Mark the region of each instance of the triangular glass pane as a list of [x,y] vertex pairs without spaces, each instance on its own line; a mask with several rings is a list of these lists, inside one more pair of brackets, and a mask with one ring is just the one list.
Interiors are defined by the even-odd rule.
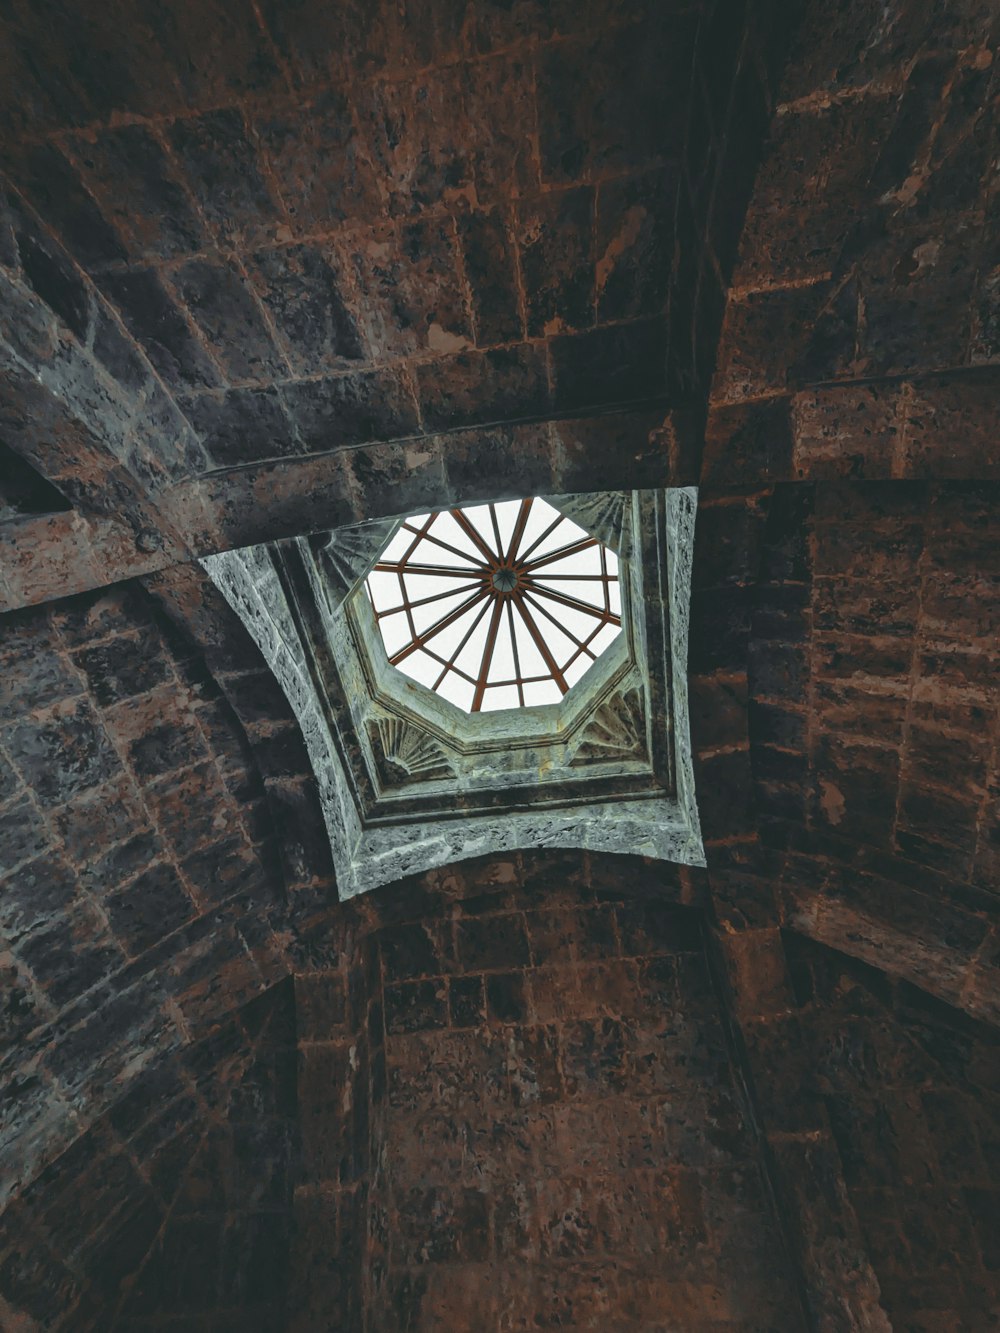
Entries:
[[450,661],[466,634],[470,629],[481,609],[479,605],[475,605],[451,624],[438,631],[432,631],[427,646],[439,657],[445,661]]
[[521,501],[500,502],[493,507],[500,533],[503,552],[505,554],[509,548],[521,506]]
[[[578,645],[562,631],[554,621],[543,613],[538,602],[532,597],[527,598],[530,612],[534,617],[546,645],[558,665],[569,659],[578,649]],[[557,611],[561,615],[564,608],[558,607]]]
[[621,633],[621,627],[614,625],[606,624],[601,628],[588,645],[591,652],[598,656],[605,652],[618,637]]
[[455,667],[474,678],[478,678],[494,604],[490,602],[484,610],[478,606],[477,610],[483,612],[466,644],[462,648],[455,660]]
[[406,561],[405,568],[409,570],[415,567],[441,567],[470,573],[477,567],[474,561],[464,553],[457,553],[424,538],[414,550],[409,560]]
[[475,589],[466,589],[454,594],[428,602],[420,606],[413,606],[411,610],[414,627],[418,635],[423,635],[433,626],[458,609],[474,595]]
[[503,613],[498,629],[487,676],[488,683],[514,680],[516,676],[512,639],[507,615]]
[[[518,653],[518,662],[522,678],[550,675],[549,669],[541,653],[522,616],[518,611],[514,615],[516,644]],[[539,629],[544,641],[544,629]]]
[[550,581],[540,575],[532,580],[537,589],[553,592],[565,597],[578,600],[600,611],[604,611],[604,586],[601,580],[582,580],[554,578]]
[[444,543],[462,553],[468,563],[479,565],[485,560],[483,553],[472,539],[465,532],[450,512],[437,515],[428,535],[437,541],[427,543],[431,550],[442,550],[438,542]]
[[421,650],[416,650],[398,664],[398,669],[406,676],[429,688],[433,687],[441,673],[442,666],[426,653]]
[[[559,626],[580,642],[584,644],[593,633],[597,623],[594,617],[584,612],[541,597],[541,603],[546,611],[558,622]],[[549,632],[543,623],[541,627],[543,635],[548,642]]]
[[409,570],[402,575],[408,599],[411,603],[437,595],[450,595],[467,588],[469,596],[477,582],[472,574],[454,575],[429,574],[421,572],[411,572]]
[[518,559],[531,559],[531,547],[546,531],[552,524],[560,519],[560,515],[542,500],[534,499],[531,506],[518,551]]
[[493,551],[496,543],[490,511],[491,506],[486,504],[461,508],[464,516],[482,537],[488,547]]
[[551,516],[550,521],[557,516],[560,520],[556,527],[526,556],[532,562],[588,538],[589,534],[565,516],[560,514],[550,506],[545,506]]
[[380,562],[395,563],[402,559],[413,544],[418,540],[417,535],[407,527],[401,527],[393,537],[388,545],[379,557]]
[[565,668],[564,674],[567,684],[571,687],[581,679],[593,664],[593,659],[583,652]]
[[555,574],[601,576],[602,570],[599,546],[594,545],[551,561],[532,570],[534,577],[543,577]]

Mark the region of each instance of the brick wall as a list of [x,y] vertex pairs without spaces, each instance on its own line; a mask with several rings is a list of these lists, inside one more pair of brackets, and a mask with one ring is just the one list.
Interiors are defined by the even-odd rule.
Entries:
[[62,1330],[66,1333],[143,1333],[161,1328],[196,1333],[274,1333],[283,1327],[290,1233],[291,1169],[295,1139],[294,995],[287,980],[246,1004],[207,1037],[153,1062],[90,1128],[42,1171],[0,1219],[0,1328]]
[[302,930],[295,947],[295,988],[298,1022],[298,1082],[300,1153],[294,1204],[296,1234],[289,1333],[347,1332],[367,1328],[372,1259],[368,1241],[372,1168],[385,1144],[384,1103],[385,1077],[378,952],[367,930],[367,912],[348,904],[332,921],[321,919],[314,928]]
[[221,1022],[288,972],[267,918],[281,901],[284,884],[271,844],[274,829],[247,734],[191,644],[179,637],[140,587],[125,585],[4,618],[0,625],[0,953],[4,987],[0,1051],[0,1081],[4,1088],[0,1150],[5,1197],[15,1196],[63,1154],[163,1058],[213,1035]]
[[988,961],[995,951],[998,810],[997,609],[996,483],[829,483],[777,487],[768,514],[751,622],[749,731],[755,795],[763,836],[786,855],[786,911],[796,927],[878,964],[892,950],[892,970],[983,1017],[996,1018],[1000,1005]]
[[[736,1096],[719,1001],[708,972],[698,911],[675,904],[659,868],[638,862],[553,853],[519,860],[478,863],[374,895],[364,905],[370,921],[369,998],[352,1006],[336,970],[297,979],[300,1021],[314,1002],[319,1014],[346,1017],[318,1046],[313,1025],[300,1034],[300,1095],[311,1256],[305,1274],[308,1307],[295,1329],[361,1328],[346,1314],[365,1302],[369,1330],[530,1328],[631,1329],[675,1321],[686,1329],[791,1328],[799,1317],[765,1199],[755,1145]],[[352,1231],[368,1214],[368,1251]]]
[[1000,1042],[995,1029],[826,947],[794,937],[787,944],[811,1066],[803,1095],[824,1100],[836,1140],[851,1201],[861,1223],[882,1291],[882,1302],[896,1330],[993,1329],[1000,1314]]

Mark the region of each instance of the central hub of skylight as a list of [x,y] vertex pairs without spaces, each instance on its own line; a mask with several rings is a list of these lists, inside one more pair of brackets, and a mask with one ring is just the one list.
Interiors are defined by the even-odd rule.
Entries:
[[541,498],[526,499],[415,515],[403,521],[370,572],[366,586],[389,662],[406,675],[470,713],[557,703],[621,634],[621,607],[616,554]]

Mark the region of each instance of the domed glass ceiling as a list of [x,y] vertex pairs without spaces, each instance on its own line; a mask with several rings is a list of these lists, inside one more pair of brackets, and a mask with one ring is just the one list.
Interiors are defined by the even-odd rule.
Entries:
[[405,674],[470,713],[557,703],[622,632],[617,558],[614,552],[543,500],[530,498],[416,515],[404,520],[369,574],[366,585],[389,662]]

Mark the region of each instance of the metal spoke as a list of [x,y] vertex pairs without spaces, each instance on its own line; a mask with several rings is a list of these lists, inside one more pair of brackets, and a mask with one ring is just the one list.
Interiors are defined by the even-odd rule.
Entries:
[[579,611],[598,619],[603,622],[620,625],[620,618],[609,610],[604,611],[594,605],[583,602],[566,594],[537,585],[532,581],[528,586],[534,594],[545,597],[562,605]]
[[522,501],[509,546],[504,560],[508,563],[514,561],[517,556],[518,548],[523,535],[532,504],[531,498]]
[[486,560],[492,564],[495,558],[494,554],[487,543],[460,509],[455,509],[451,511],[452,516],[466,534],[478,546]]
[[[480,585],[473,583],[466,583],[463,587],[452,590],[437,593],[409,602],[409,608],[414,609],[442,600],[452,598],[469,589],[481,590]],[[377,620],[389,615],[396,614],[404,607],[397,606],[375,613]]]
[[479,676],[476,685],[472,708],[473,713],[481,710],[484,695],[495,646],[498,629],[504,606],[503,600],[499,597],[494,600],[493,612],[487,634],[487,639],[482,658]]
[[568,545],[560,550],[546,555],[531,563],[531,569],[537,569],[561,559],[598,545],[597,539],[588,538]]
[[468,579],[473,569],[479,575],[478,567],[474,567],[463,569],[457,569],[451,566],[438,566],[425,564],[415,565],[409,565],[404,568],[390,563],[378,563],[372,568],[376,571],[415,575],[428,574],[445,577],[452,577]]

